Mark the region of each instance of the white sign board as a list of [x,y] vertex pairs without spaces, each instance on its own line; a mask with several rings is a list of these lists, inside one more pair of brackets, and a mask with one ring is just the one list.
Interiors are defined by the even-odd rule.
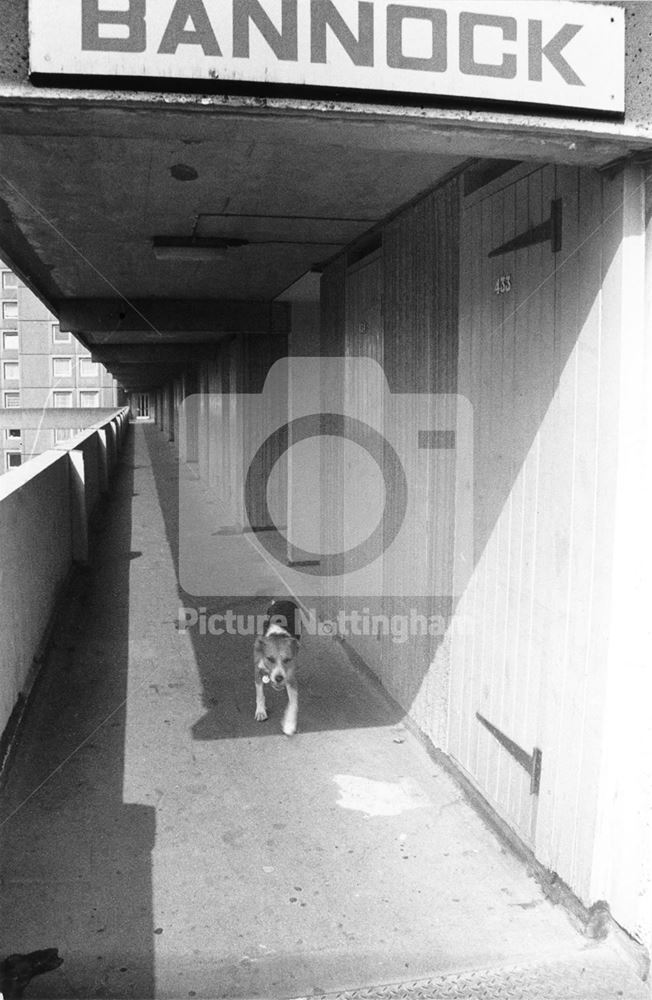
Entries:
[[481,99],[620,113],[624,111],[624,10],[610,4],[540,0],[468,0],[200,0],[30,0],[30,70],[35,74],[248,82],[405,93],[457,99]]

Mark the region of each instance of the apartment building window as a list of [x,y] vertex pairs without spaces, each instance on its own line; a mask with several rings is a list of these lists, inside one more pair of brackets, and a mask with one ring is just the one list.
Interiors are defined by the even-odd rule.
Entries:
[[22,464],[22,454],[19,452],[6,452],[6,468],[9,469],[13,468],[18,467]]
[[2,301],[2,318],[5,320],[14,320],[18,318],[18,302],[14,300]]
[[19,349],[19,338],[17,330],[3,331],[3,347],[6,351]]
[[53,394],[53,404],[54,408],[68,408],[73,406],[73,393],[70,391],[55,391]]
[[5,289],[12,288],[16,288],[18,284],[18,280],[17,276],[12,271],[8,270],[3,270],[2,275],[2,288]]
[[20,439],[22,433],[20,428],[7,428],[6,431],[6,439]]
[[59,323],[51,323],[53,341],[56,343],[70,343],[71,339],[71,334],[68,332],[62,332]]
[[3,376],[6,381],[19,380],[20,376],[19,367],[19,362],[3,362]]
[[4,392],[4,404],[5,408],[20,408],[20,392]]
[[82,357],[80,360],[80,376],[86,378],[97,377],[99,373],[99,367],[96,362],[92,361],[90,357]]
[[94,408],[99,407],[99,392],[95,391],[80,391],[79,395],[80,397],[80,406],[85,407]]
[[52,359],[53,367],[53,378],[69,378],[72,374],[72,359],[68,357],[56,357]]
[[69,441],[73,434],[78,432],[74,431],[68,428],[55,428],[55,443],[59,443],[65,441]]

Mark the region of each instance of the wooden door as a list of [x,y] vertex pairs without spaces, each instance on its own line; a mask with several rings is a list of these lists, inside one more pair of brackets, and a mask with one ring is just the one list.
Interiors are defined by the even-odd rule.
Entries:
[[546,664],[537,630],[540,626],[536,556],[547,514],[541,511],[540,449],[551,446],[537,436],[554,391],[555,351],[555,295],[559,232],[545,232],[559,223],[550,217],[557,211],[554,167],[544,167],[486,194],[478,192],[464,204],[461,245],[459,392],[471,399],[474,415],[474,555],[471,578],[457,609],[466,627],[454,639],[450,689],[449,752],[520,835],[531,844],[534,839],[538,801],[545,699],[542,694]]

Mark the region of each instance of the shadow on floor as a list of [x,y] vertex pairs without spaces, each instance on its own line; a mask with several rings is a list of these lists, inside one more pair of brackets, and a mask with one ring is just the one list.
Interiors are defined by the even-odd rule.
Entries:
[[153,997],[154,981],[151,855],[155,834],[155,809],[123,802],[123,783],[128,669],[129,581],[134,452],[132,434],[127,440],[111,491],[98,519],[91,569],[76,579],[62,620],[56,628],[4,785],[0,804],[1,880],[0,955],[55,946],[65,960],[61,969],[34,980],[27,991],[30,997]]
[[[198,625],[187,630],[188,641],[192,643],[203,690],[203,700],[206,713],[192,728],[196,740],[211,740],[260,737],[278,734],[278,722],[287,700],[285,693],[267,693],[270,718],[266,723],[256,723],[253,718],[254,704],[253,646],[257,618],[264,615],[270,597],[256,592],[259,582],[252,576],[250,597],[191,597],[179,586],[179,606],[197,611],[200,616]],[[370,694],[370,684],[353,670],[338,645],[330,641],[304,636],[301,652],[300,733],[345,729],[356,729],[393,724],[405,715],[387,701],[386,696]],[[178,575],[179,523],[179,464],[172,447],[156,426],[142,427],[148,449],[169,545]],[[238,620],[240,634],[227,634],[228,612]],[[210,634],[207,625],[212,621],[224,634]],[[226,559],[232,549],[227,538]]]

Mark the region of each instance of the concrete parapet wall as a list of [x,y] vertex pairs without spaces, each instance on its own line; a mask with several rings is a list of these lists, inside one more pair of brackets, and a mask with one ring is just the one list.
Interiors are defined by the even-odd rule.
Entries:
[[60,446],[5,474],[0,480],[0,734],[4,732],[22,694],[32,681],[34,662],[65,583],[74,564],[85,562],[88,557],[88,523],[116,463],[128,424],[128,410],[124,409]]
[[114,408],[107,409],[73,407],[65,408],[56,408],[36,407],[32,408],[6,409],[0,410],[0,428],[19,427],[24,430],[31,429],[39,430],[54,429],[85,429],[111,419],[115,412]]
[[70,505],[68,460],[64,454],[49,452],[17,470],[22,476],[9,473],[3,478],[16,480],[15,485],[0,483],[0,543],[2,554],[0,578],[0,726],[4,729],[28,677],[33,659],[52,612],[57,596],[71,566]]

